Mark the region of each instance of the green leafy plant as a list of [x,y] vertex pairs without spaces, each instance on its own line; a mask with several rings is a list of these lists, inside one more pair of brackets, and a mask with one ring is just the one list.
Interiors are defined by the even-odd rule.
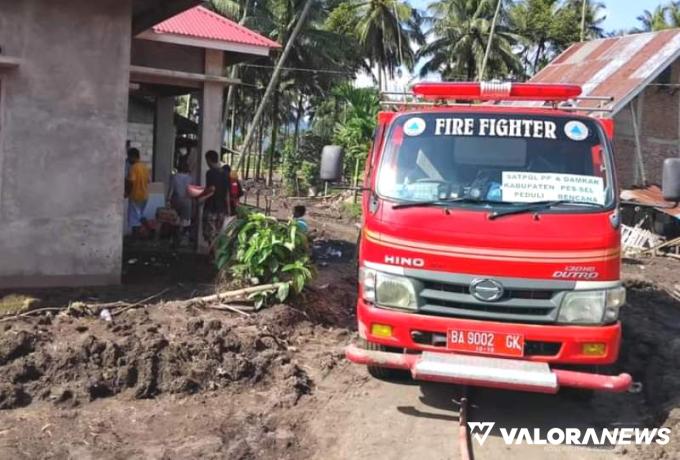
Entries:
[[260,213],[246,213],[237,219],[231,222],[218,240],[216,248],[216,262],[218,270],[232,275],[234,281],[242,285],[259,285],[279,283],[276,289],[255,293],[251,297],[258,309],[275,298],[281,302],[285,301],[291,293],[300,293],[313,276],[313,267],[310,259],[307,237],[299,228],[295,221],[281,222],[274,218]]
[[359,164],[359,172],[363,171],[364,163],[370,149],[379,109],[379,94],[374,88],[355,88],[350,85],[340,85],[334,89],[334,96],[344,105],[344,113],[341,120],[336,124],[333,137],[333,142],[344,147],[345,151],[344,168],[346,178],[353,178],[357,160]]

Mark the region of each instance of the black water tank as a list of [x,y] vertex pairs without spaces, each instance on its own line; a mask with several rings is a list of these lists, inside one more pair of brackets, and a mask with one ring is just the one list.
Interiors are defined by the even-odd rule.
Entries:
[[325,181],[337,181],[342,177],[344,152],[342,146],[332,145],[323,146],[320,168],[320,178]]
[[662,186],[663,198],[668,201],[680,201],[680,158],[666,158],[663,163]]

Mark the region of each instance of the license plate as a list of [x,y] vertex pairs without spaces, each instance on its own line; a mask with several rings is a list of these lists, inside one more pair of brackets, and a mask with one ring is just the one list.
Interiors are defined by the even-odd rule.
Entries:
[[448,331],[447,338],[447,348],[454,351],[468,352],[484,354],[519,357],[523,356],[524,344],[524,337],[520,334],[490,332],[452,329]]

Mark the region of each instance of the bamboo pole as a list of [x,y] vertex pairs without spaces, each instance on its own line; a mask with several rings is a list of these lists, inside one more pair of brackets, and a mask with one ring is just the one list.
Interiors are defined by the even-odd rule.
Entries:
[[497,20],[501,8],[502,0],[497,0],[496,9],[492,20],[491,29],[484,56],[481,71],[479,77],[480,82],[484,80],[489,57],[492,43],[495,31]]

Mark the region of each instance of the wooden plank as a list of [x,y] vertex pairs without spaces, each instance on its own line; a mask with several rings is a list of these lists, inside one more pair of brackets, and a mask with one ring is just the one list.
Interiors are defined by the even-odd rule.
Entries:
[[0,68],[14,68],[18,67],[21,63],[21,59],[9,56],[6,56],[0,55]]

